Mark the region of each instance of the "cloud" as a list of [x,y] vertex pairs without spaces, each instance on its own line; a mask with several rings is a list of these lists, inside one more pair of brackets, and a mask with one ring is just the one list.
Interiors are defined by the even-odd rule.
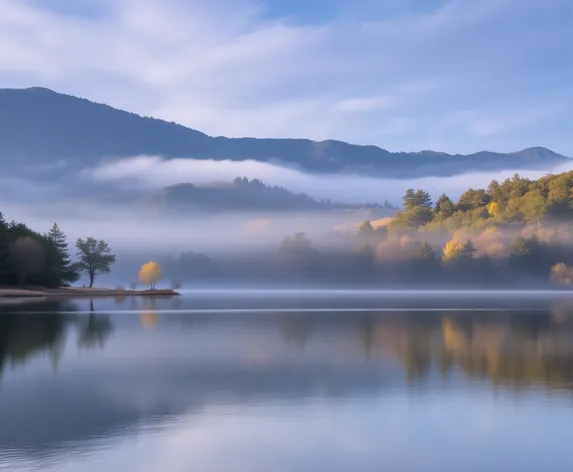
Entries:
[[393,96],[386,96],[382,95],[382,96],[355,98],[346,99],[334,104],[333,109],[338,111],[347,112],[359,112],[379,110],[384,109],[395,108],[397,102]]
[[[332,229],[354,228],[356,223],[372,217],[367,211],[347,212],[327,212],[319,214],[280,214],[274,212],[211,214],[188,216],[153,211],[140,205],[132,206],[115,192],[130,189],[134,197],[146,196],[167,185],[189,182],[201,185],[242,176],[260,179],[268,184],[281,186],[293,191],[344,203],[382,202],[386,200],[400,206],[405,189],[412,187],[428,190],[435,200],[443,191],[456,200],[468,187],[485,188],[493,178],[502,180],[513,175],[515,170],[496,172],[495,177],[488,173],[471,173],[447,177],[429,177],[414,179],[388,179],[336,174],[332,175],[308,174],[296,169],[253,161],[242,162],[186,159],[164,159],[159,156],[138,156],[131,158],[104,162],[94,168],[83,170],[79,176],[74,175],[67,178],[76,185],[70,192],[66,183],[45,183],[22,179],[0,179],[10,198],[2,203],[1,209],[7,220],[22,221],[40,232],[47,231],[56,220],[72,240],[90,235],[106,239],[113,247],[129,252],[168,247],[172,251],[182,251],[191,248],[207,252],[225,249],[276,247],[282,239],[296,230],[306,232],[313,238],[325,238]],[[520,171],[521,175],[535,180],[547,172],[546,171]],[[95,199],[93,189],[103,189],[105,195],[114,195],[113,200]],[[555,173],[573,169],[573,161],[554,169]],[[88,189],[82,198],[79,192],[81,188]]]
[[470,132],[477,136],[492,136],[510,132],[531,125],[539,124],[549,120],[559,114],[563,109],[563,105],[554,105],[544,107],[541,105],[537,107],[521,107],[516,110],[506,111],[501,113],[495,110],[467,111],[461,111],[456,113],[451,116],[452,121],[459,121],[465,125]]
[[[72,11],[66,2],[4,0],[0,5],[0,70],[2,86],[42,85],[140,113],[176,121],[212,134],[234,136],[333,138],[399,150],[437,149],[452,152],[468,152],[486,148],[501,151],[511,151],[533,145],[544,145],[573,156],[573,145],[565,130],[571,127],[571,118],[562,111],[540,119],[515,120],[507,130],[491,122],[514,110],[554,107],[573,96],[573,87],[567,79],[567,48],[573,34],[566,21],[570,1],[540,2],[536,0],[471,0],[388,2],[344,2],[343,15],[327,15],[312,22],[297,21],[304,13],[286,18],[270,15],[267,0],[124,0],[80,1]],[[450,121],[449,116],[461,110],[477,110],[474,123]]]
[[[83,180],[113,183],[121,187],[127,184],[150,190],[178,183],[191,183],[203,185],[223,180],[228,182],[238,176],[259,179],[267,184],[281,186],[296,192],[306,193],[316,198],[328,198],[334,201],[350,203],[380,202],[388,200],[399,206],[406,188],[424,188],[435,198],[445,191],[450,197],[456,199],[468,188],[485,188],[493,178],[500,180],[513,176],[516,172],[525,177],[536,179],[546,174],[548,170],[508,170],[496,172],[495,177],[487,172],[476,172],[448,177],[426,177],[414,179],[389,179],[337,174],[308,174],[301,171],[273,164],[254,161],[228,161],[185,159],[164,159],[159,156],[138,156],[101,164],[82,171]],[[573,170],[573,161],[552,169],[554,173]]]

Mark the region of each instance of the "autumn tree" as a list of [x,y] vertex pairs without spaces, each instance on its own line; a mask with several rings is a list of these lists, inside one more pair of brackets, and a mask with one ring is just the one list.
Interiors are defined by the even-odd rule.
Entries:
[[457,240],[452,239],[446,243],[443,249],[443,254],[442,259],[446,262],[452,261],[461,256],[463,249],[463,243]]
[[147,285],[152,289],[155,289],[156,284],[158,283],[161,278],[162,273],[160,267],[158,263],[154,261],[150,261],[144,264],[143,264],[139,272],[139,279],[142,284]]
[[495,217],[499,215],[500,211],[499,204],[497,203],[498,202],[492,201],[487,205],[487,209],[488,213],[491,217]]
[[573,285],[573,268],[563,263],[558,263],[551,267],[550,274],[550,280],[554,283],[562,285]]
[[116,258],[107,244],[104,240],[97,240],[91,237],[85,239],[79,238],[76,243],[78,261],[77,266],[78,269],[88,274],[90,282],[88,287],[92,288],[95,277],[99,274],[108,273],[111,271],[111,267],[115,262]]
[[442,258],[444,262],[466,261],[471,259],[475,253],[475,249],[471,240],[469,239],[464,243],[456,239],[452,239],[445,244],[443,251],[443,256]]

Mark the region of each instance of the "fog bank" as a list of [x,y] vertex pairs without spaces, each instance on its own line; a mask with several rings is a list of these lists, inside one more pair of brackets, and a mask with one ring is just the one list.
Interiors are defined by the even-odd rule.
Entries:
[[486,172],[469,173],[447,177],[428,177],[413,179],[390,179],[338,174],[308,174],[296,169],[273,164],[249,160],[245,161],[182,159],[165,159],[160,156],[134,156],[136,157],[104,162],[94,168],[82,170],[83,179],[112,183],[119,185],[137,185],[142,189],[155,189],[169,185],[189,182],[200,185],[222,180],[230,181],[237,177],[257,178],[268,184],[281,186],[296,192],[306,193],[316,198],[327,198],[337,202],[354,203],[389,201],[395,205],[400,205],[406,188],[422,188],[428,191],[435,200],[444,191],[453,199],[457,199],[468,188],[485,188],[493,178],[503,180],[516,174],[532,179],[537,179],[548,173],[558,173],[573,169],[573,160],[555,168],[542,170],[509,170],[497,172],[493,175]]

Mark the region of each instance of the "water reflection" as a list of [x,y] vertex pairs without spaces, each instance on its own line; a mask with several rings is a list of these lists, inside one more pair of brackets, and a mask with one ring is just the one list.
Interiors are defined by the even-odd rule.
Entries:
[[[448,393],[439,404],[450,409],[450,398],[464,399],[489,391],[535,395],[547,391],[570,401],[573,388],[573,305],[567,300],[536,305],[533,309],[410,311],[404,310],[325,312],[264,311],[248,313],[177,311],[171,300],[132,300],[118,302],[132,312],[118,313],[118,306],[107,300],[83,300],[72,303],[53,302],[48,305],[26,305],[0,315],[0,450],[9,450],[19,458],[59,454],[59,450],[81,449],[98,438],[122,437],[142,426],[182,420],[190,415],[208,418],[220,411],[251,411],[257,408],[277,408],[289,417],[303,419],[301,411],[320,400],[335,408],[339,405],[369,405],[373,412],[381,398],[395,405],[415,394],[418,402],[431,402],[432,395]],[[106,447],[117,447],[111,439]],[[175,302],[185,307],[186,299]]]
[[159,315],[157,312],[157,304],[155,299],[144,299],[141,307],[139,311],[139,317],[141,325],[144,329],[153,330],[159,321]]
[[[21,306],[13,307],[4,306],[0,313],[0,380],[4,369],[8,363],[13,369],[26,363],[27,359],[39,354],[44,354],[55,362],[59,359],[64,348],[64,344],[70,330],[74,329],[77,333],[77,343],[79,348],[85,349],[102,348],[106,340],[114,329],[109,315],[102,313],[96,313],[91,300],[90,304],[93,312],[88,316],[79,316],[71,314],[78,308],[71,302],[51,301],[40,305],[27,303]],[[44,313],[38,312],[39,309],[47,311]]]

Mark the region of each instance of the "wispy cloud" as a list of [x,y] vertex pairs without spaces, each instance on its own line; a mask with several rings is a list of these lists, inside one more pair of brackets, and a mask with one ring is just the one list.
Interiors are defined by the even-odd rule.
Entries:
[[[571,117],[560,109],[540,122],[536,117],[512,121],[512,126],[499,126],[511,109],[549,109],[573,98],[573,86],[567,79],[567,57],[573,34],[566,19],[571,8],[569,0],[484,0],[477,2],[471,0],[388,2],[385,9],[376,2],[346,2],[345,15],[312,22],[295,21],[305,13],[287,19],[269,15],[267,0],[125,0],[79,1],[72,11],[68,2],[49,2],[8,0],[0,1],[0,86],[43,85],[138,112],[180,122],[214,135],[331,138],[378,145],[393,150],[417,150],[441,145],[444,151],[467,152],[485,148],[507,152],[533,145],[544,145],[573,156],[573,144],[564,129],[572,127]],[[448,117],[462,110],[476,110],[477,120],[472,124],[451,122]]]
[[[318,198],[329,198],[334,201],[351,203],[382,202],[386,199],[397,205],[401,204],[403,194],[408,187],[422,188],[430,192],[435,200],[443,191],[455,199],[469,187],[485,188],[493,178],[502,180],[513,175],[514,170],[492,173],[472,173],[448,177],[431,177],[404,180],[372,178],[346,175],[315,175],[266,163],[251,161],[240,162],[185,159],[164,159],[158,156],[140,156],[113,162],[103,163],[95,168],[83,170],[79,179],[77,175],[69,176],[69,181],[59,185],[57,181],[49,184],[18,179],[0,179],[0,185],[9,197],[4,199],[0,209],[8,220],[14,219],[25,222],[35,229],[46,232],[55,220],[63,227],[72,241],[81,236],[96,235],[109,241],[113,246],[127,251],[158,247],[158,242],[173,251],[194,248],[198,250],[214,250],[224,248],[275,246],[286,236],[295,231],[305,231],[314,238],[325,237],[335,227],[352,228],[357,223],[373,216],[367,211],[343,212],[325,212],[318,214],[282,214],[275,212],[216,213],[184,217],[165,211],[154,211],[140,200],[134,207],[116,193],[113,201],[98,200],[97,193],[80,193],[80,189],[104,189],[107,194],[128,188],[135,192],[130,196],[138,197],[149,196],[161,187],[179,183],[207,184],[217,180],[230,180],[237,176],[258,178],[269,184],[282,186],[296,192],[303,192]],[[521,175],[534,179],[543,176],[545,171],[524,171]],[[573,169],[573,161],[553,170],[559,172]],[[76,186],[71,194],[69,184],[72,180]],[[94,183],[102,187],[93,187]]]
[[550,106],[526,107],[513,108],[509,110],[500,111],[497,109],[487,109],[471,111],[463,111],[457,112],[450,116],[450,119],[459,123],[467,127],[468,131],[477,136],[491,136],[504,134],[527,127],[531,125],[539,125],[552,119],[564,110],[564,106],[555,104]]
[[[334,174],[322,175],[310,174],[276,165],[254,161],[225,161],[186,159],[164,159],[158,156],[137,156],[132,158],[108,162],[82,172],[83,179],[112,183],[122,186],[126,183],[137,184],[143,189],[155,189],[169,185],[188,182],[200,185],[208,184],[218,180],[231,180],[238,176],[259,179],[268,184],[282,186],[292,191],[306,193],[317,198],[328,198],[335,201],[352,203],[381,202],[387,199],[397,205],[401,204],[402,197],[407,187],[422,188],[430,192],[435,199],[444,191],[455,199],[469,187],[478,188],[485,188],[494,177],[501,180],[513,176],[517,171],[509,169],[492,175],[486,172],[461,174],[451,177],[428,177],[413,179],[388,179]],[[519,171],[520,175],[535,179],[547,174],[547,170]],[[573,161],[553,169],[554,173],[573,169]]]

